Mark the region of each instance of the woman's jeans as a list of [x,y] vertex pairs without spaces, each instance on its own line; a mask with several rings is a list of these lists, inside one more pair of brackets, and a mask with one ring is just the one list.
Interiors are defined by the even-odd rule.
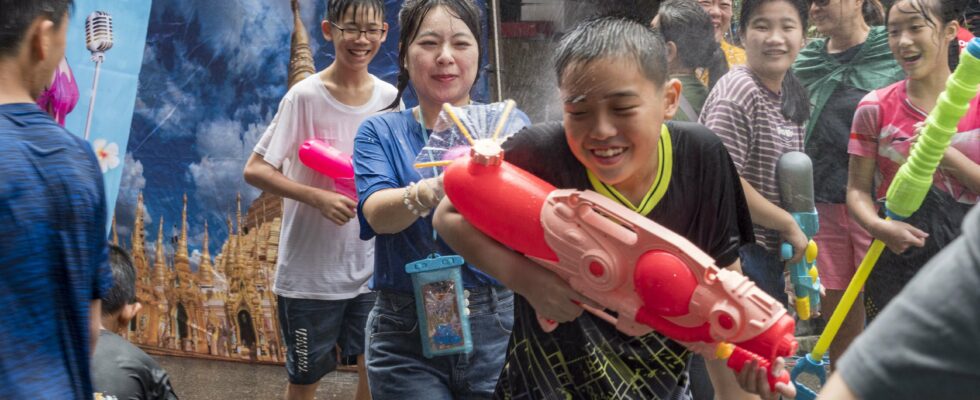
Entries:
[[422,399],[431,400],[454,399],[491,399],[504,362],[513,323],[514,296],[510,289],[489,286],[469,289],[469,318],[474,349],[469,353],[428,358],[423,357],[415,301],[413,295],[389,291],[381,291],[367,321],[366,334],[367,342],[365,354],[369,384],[373,398],[377,400],[398,399]]

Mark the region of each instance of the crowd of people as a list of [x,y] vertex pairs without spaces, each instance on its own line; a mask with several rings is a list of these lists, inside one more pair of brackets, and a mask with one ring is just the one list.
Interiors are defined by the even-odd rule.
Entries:
[[[980,30],[980,4],[975,0],[899,0],[885,6],[877,0],[741,0],[665,0],[651,22],[618,14],[592,17],[566,31],[555,48],[553,70],[563,107],[562,121],[536,121],[504,142],[506,160],[556,187],[596,191],[680,235],[712,257],[717,266],[742,273],[786,306],[785,264],[803,258],[809,239],[781,201],[775,165],[784,153],[805,152],[812,160],[814,195],[819,221],[817,265],[825,291],[820,312],[827,318],[834,311],[873,238],[888,246],[829,351],[834,373],[820,397],[830,399],[977,398],[980,376],[972,366],[980,333],[980,207],[980,96],[970,102],[919,211],[904,221],[885,219],[882,202],[971,36]],[[435,128],[443,104],[467,108],[483,63],[483,13],[474,0],[405,0],[398,15],[397,83],[387,83],[367,71],[389,33],[382,0],[329,0],[321,29],[336,51],[331,65],[291,87],[244,168],[247,183],[285,198],[275,280],[278,320],[286,348],[287,399],[313,399],[321,379],[342,361],[358,366],[357,399],[771,399],[795,397],[795,387],[781,382],[770,388],[766,376],[785,367],[781,357],[768,369],[753,361],[736,373],[721,360],[701,358],[660,332],[630,337],[580,305],[600,306],[555,274],[476,229],[444,195],[442,176],[423,178],[413,164]],[[151,358],[120,336],[141,308],[135,297],[135,271],[124,250],[106,244],[106,203],[99,167],[87,143],[68,132],[36,105],[64,56],[70,0],[0,0],[0,181],[0,302],[10,310],[0,317],[0,398],[101,399],[177,399],[167,373]],[[459,282],[464,286],[473,348],[457,354],[429,357],[419,336],[426,331],[407,264],[445,255],[463,256]],[[332,179],[301,164],[296,150],[309,139],[319,139],[353,157],[354,182]],[[402,98],[410,86],[419,103],[407,108]],[[790,243],[793,257],[783,260],[780,244]],[[559,324],[545,333],[538,317]],[[356,196],[341,189],[354,184]]]

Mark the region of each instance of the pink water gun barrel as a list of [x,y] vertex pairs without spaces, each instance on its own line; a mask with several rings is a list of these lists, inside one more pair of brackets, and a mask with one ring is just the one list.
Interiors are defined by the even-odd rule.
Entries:
[[335,148],[325,141],[320,139],[310,139],[303,143],[299,150],[299,159],[306,166],[322,174],[334,179],[335,190],[357,201],[357,193],[353,182],[354,173],[351,155],[346,154]]
[[[728,359],[730,367],[739,371],[746,360],[755,359],[769,371],[770,389],[778,382],[789,383],[789,375],[781,370],[775,376],[769,365],[777,357],[787,357],[795,354],[794,322],[783,306],[739,273],[716,267],[712,258],[684,238],[612,200],[592,191],[559,190],[527,172],[504,161],[499,147],[477,144],[469,157],[457,160],[446,169],[444,179],[445,192],[456,208],[473,226],[497,241],[521,253],[564,278],[572,288],[617,314],[618,318],[603,310],[583,306],[586,310],[616,326],[622,332],[636,337],[655,330],[706,357]],[[545,331],[554,330],[554,323],[541,320]]]

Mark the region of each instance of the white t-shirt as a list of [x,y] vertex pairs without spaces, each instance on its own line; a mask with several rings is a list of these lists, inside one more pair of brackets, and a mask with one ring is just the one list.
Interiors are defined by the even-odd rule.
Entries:
[[[373,272],[374,262],[374,242],[359,240],[359,227],[357,218],[339,227],[324,217],[317,208],[286,198],[284,202],[274,293],[289,298],[332,300],[348,299],[369,291],[367,283]],[[284,175],[294,182],[333,191],[334,181],[302,164],[298,159],[298,150],[306,140],[314,138],[322,139],[346,154],[352,154],[357,128],[366,118],[378,114],[393,101],[397,93],[395,87],[375,77],[373,94],[368,102],[359,106],[349,106],[340,102],[332,96],[320,79],[319,74],[314,74],[293,86],[280,103],[278,112],[254,149],[268,163],[283,170]]]

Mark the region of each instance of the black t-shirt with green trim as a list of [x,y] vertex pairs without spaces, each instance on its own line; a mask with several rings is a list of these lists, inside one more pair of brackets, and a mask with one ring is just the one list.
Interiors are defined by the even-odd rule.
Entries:
[[[590,189],[613,198],[688,239],[717,260],[717,265],[726,266],[737,261],[739,246],[753,241],[752,223],[735,168],[722,142],[707,128],[695,123],[669,122],[660,134],[658,178],[643,201],[635,207],[611,188],[594,179],[569,150],[561,123],[546,123],[528,127],[504,143],[505,159],[559,188]],[[534,310],[523,297],[517,296],[514,313],[515,321],[506,362],[497,385],[495,397],[506,399],[665,399],[673,392],[691,355],[683,346],[655,332],[641,337],[631,337],[618,332],[613,326],[587,313],[572,322],[560,324],[552,333],[544,333],[539,327]]]

